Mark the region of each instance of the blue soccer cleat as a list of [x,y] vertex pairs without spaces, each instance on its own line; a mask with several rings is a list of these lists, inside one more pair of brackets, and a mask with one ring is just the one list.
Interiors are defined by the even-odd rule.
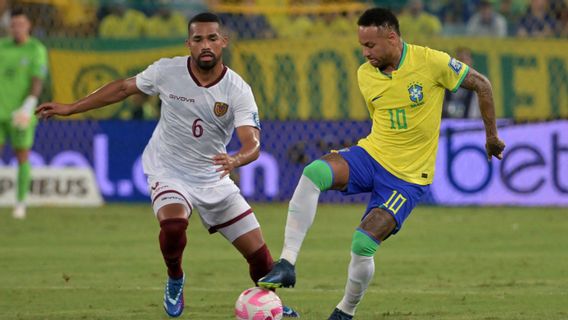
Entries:
[[184,307],[184,297],[183,290],[185,279],[185,274],[182,278],[178,279],[173,279],[168,277],[165,289],[164,298],[164,308],[167,314],[171,317],[178,317],[182,314]]
[[272,270],[265,276],[258,281],[258,285],[265,288],[272,289],[283,287],[294,287],[296,282],[295,267],[291,263],[284,259],[279,259],[274,265]]
[[300,318],[300,316],[298,312],[297,312],[293,309],[287,306],[283,306],[283,317],[286,318]]
[[349,320],[353,319],[353,316],[346,313],[337,308],[336,307],[328,319],[329,320]]

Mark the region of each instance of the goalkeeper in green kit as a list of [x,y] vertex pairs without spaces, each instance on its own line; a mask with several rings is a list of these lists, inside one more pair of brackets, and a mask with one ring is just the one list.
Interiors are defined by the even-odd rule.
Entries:
[[2,151],[5,143],[11,144],[18,162],[17,185],[17,198],[13,213],[14,218],[25,219],[26,211],[25,201],[30,185],[31,178],[30,173],[29,153],[33,143],[37,121],[33,114],[42,90],[43,81],[47,73],[47,51],[44,45],[30,35],[31,23],[27,15],[20,9],[15,9],[11,12],[10,29],[11,37],[0,38],[0,149]]

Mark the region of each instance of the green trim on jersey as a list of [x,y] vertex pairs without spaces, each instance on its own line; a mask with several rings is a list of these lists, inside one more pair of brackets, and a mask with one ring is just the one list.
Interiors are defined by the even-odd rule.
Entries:
[[378,68],[375,69],[381,74],[389,78],[390,79],[392,79],[392,74],[386,73],[382,71]]
[[454,93],[456,92],[461,85],[465,78],[469,72],[470,69],[468,65],[465,65],[466,69],[459,80],[458,81],[456,85],[451,91]]
[[[407,53],[407,46],[406,42],[403,41],[403,47],[401,57],[400,59],[397,67],[396,70],[399,70],[403,64],[406,59],[405,60]],[[390,79],[392,79],[392,74],[383,72],[379,68],[375,68],[377,71],[378,72],[385,76],[386,76]]]
[[398,65],[396,69],[397,70],[399,70],[402,66],[405,60],[407,53],[407,46],[406,42],[403,41],[403,47],[401,57]]

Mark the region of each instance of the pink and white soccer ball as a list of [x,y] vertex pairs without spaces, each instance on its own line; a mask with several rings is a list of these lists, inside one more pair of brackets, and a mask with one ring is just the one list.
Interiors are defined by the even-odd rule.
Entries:
[[280,320],[283,316],[283,307],[280,298],[272,291],[263,288],[253,287],[242,292],[238,298],[235,305],[235,315],[237,320]]

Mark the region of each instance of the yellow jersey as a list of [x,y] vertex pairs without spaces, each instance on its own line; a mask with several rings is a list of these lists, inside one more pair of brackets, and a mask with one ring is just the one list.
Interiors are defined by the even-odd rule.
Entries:
[[372,119],[371,133],[357,143],[363,148],[388,171],[397,177],[408,182],[423,185],[432,184],[441,120],[442,107],[445,89],[456,91],[469,71],[469,67],[445,53],[425,47],[403,43],[402,55],[397,69],[388,75],[366,62],[358,70],[358,83]]

